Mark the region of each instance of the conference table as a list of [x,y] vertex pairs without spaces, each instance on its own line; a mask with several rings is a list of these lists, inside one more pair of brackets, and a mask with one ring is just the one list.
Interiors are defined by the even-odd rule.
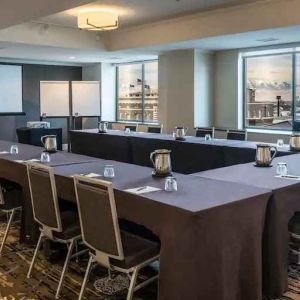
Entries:
[[[89,129],[85,130],[74,130],[70,131],[70,137],[72,152],[105,159],[111,159],[123,162],[132,163],[138,165],[152,167],[149,157],[151,152],[157,149],[167,149],[171,150],[172,167],[175,172],[187,174],[224,167],[232,165],[254,161],[257,143],[234,140],[218,139],[206,140],[202,138],[190,136],[186,137],[185,141],[178,141],[174,139],[172,135],[138,132],[125,133],[124,131],[116,130],[109,130],[106,134],[98,133],[98,129]],[[293,154],[287,147],[283,147],[278,150],[277,156]]]
[[289,174],[296,175],[300,175],[300,154],[293,155],[275,158],[273,162],[273,166],[269,168],[260,168],[254,167],[252,163],[237,165],[219,169],[201,172],[194,174],[200,178],[205,178],[215,180],[223,180],[234,184],[238,183],[245,184],[249,186],[266,188],[272,191],[272,196],[268,203],[264,233],[263,244],[263,284],[265,294],[274,297],[279,297],[287,290],[287,274],[289,243],[288,223],[296,211],[300,211],[300,180],[281,178],[275,177],[276,173],[276,164],[279,162],[286,162],[289,170]]
[[[72,175],[79,174],[98,173],[102,179],[104,166],[113,164],[115,169],[115,176],[112,180],[116,198],[117,210],[119,217],[143,226],[152,231],[161,240],[160,265],[160,272],[158,290],[159,299],[190,299],[261,300],[262,296],[262,280],[261,276],[262,262],[262,236],[267,205],[271,196],[271,190],[265,188],[175,173],[178,183],[178,192],[164,192],[164,179],[151,177],[151,168],[120,162],[93,158],[86,156],[69,153],[58,152],[50,156],[52,161],[48,164],[54,168],[58,197],[73,202],[75,197]],[[23,216],[26,225],[25,234],[29,234],[34,227],[32,217],[26,175],[26,160],[37,159],[41,153],[42,148],[19,144],[19,155],[5,154],[0,154],[0,177],[14,181],[22,185],[24,193],[23,198],[24,211]],[[139,195],[127,192],[127,188],[134,188],[148,185],[162,189],[155,192]],[[9,149],[10,143],[0,140],[0,151]]]

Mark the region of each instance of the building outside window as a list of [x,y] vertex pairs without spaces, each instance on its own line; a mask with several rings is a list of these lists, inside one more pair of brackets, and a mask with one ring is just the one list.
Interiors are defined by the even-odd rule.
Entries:
[[299,97],[300,93],[299,89],[300,83],[300,55],[290,50],[289,52],[273,54],[244,57],[244,79],[245,127],[252,127],[270,129],[282,129],[291,130],[293,121],[300,119],[300,106]]
[[117,121],[123,121],[147,123],[158,123],[158,61],[152,61],[150,62],[121,65],[117,66]]

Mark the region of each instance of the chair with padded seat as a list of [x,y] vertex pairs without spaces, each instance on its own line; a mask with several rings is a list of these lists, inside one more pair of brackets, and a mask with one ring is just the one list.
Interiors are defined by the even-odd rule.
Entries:
[[[288,227],[290,233],[291,239],[290,246],[291,244],[290,250],[293,254],[297,255],[298,259],[298,263],[300,266],[300,212],[296,212],[289,222]],[[296,241],[296,243],[293,243],[293,241]],[[296,249],[295,247],[296,245]]]
[[148,125],[147,130],[148,133],[162,133],[163,125],[164,124],[159,124],[161,125]]
[[124,130],[129,129],[131,130],[129,131],[136,132],[137,130],[137,124],[133,125],[125,125]]
[[196,137],[205,137],[208,133],[213,139],[214,137],[214,127],[196,127]]
[[115,201],[113,188],[111,182],[89,178],[77,175],[74,178],[74,182],[78,209],[83,241],[91,250],[90,257],[79,297],[82,300],[92,266],[95,262],[105,267],[110,271],[117,271],[127,274],[130,278],[130,284],[127,295],[127,300],[131,300],[135,291],[157,279],[159,275],[154,275],[143,282],[136,284],[139,272],[143,268],[155,261],[159,260],[160,243],[148,240],[130,233],[120,230]]
[[[30,163],[27,164],[27,171],[29,183],[32,205],[34,219],[40,226],[40,231],[41,231],[31,264],[26,278],[30,278],[37,255],[43,239],[46,239],[67,245],[68,251],[60,278],[55,298],[59,298],[60,293],[67,268],[70,260],[74,255],[72,257],[73,250],[77,245],[76,243],[81,239],[80,226],[77,212],[72,210],[62,210],[59,205],[55,181],[54,172],[51,167],[37,163]],[[77,256],[81,253],[76,253],[75,256]]]
[[16,212],[21,210],[22,208],[22,191],[21,187],[17,184],[13,182],[4,179],[0,179],[0,212],[4,213],[8,215],[8,221],[7,223],[5,232],[1,243],[0,250],[0,256],[2,255],[4,248],[12,222]]
[[227,139],[232,140],[237,140],[246,141],[247,139],[247,131],[245,130],[227,130]]

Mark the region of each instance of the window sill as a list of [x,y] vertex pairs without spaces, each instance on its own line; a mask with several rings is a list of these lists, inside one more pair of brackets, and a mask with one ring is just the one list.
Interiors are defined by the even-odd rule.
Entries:
[[267,134],[282,135],[290,135],[292,134],[292,130],[281,130],[271,129],[273,130],[267,129],[249,128],[247,129],[246,127],[246,131],[250,133],[263,133]]

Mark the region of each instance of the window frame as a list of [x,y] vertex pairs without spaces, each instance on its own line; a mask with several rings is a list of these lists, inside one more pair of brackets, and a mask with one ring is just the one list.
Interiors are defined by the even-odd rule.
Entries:
[[[158,59],[154,59],[152,60],[140,61],[125,63],[121,63],[116,65],[116,114],[115,116],[116,122],[123,123],[127,123],[148,124],[152,124],[154,125],[159,123],[157,122],[148,122],[150,121],[145,122],[145,117],[144,112],[145,114],[145,83],[144,85],[145,79],[145,65],[148,63],[158,62]],[[135,64],[142,65],[142,99],[141,97],[142,103],[142,119],[141,121],[133,120],[127,120],[119,119],[119,67],[121,66],[132,65]],[[158,94],[159,96],[159,91]]]
[[[277,131],[291,132],[292,128],[289,129],[280,127],[276,128],[269,128],[257,126],[246,126],[247,112],[247,59],[262,57],[274,56],[278,56],[291,55],[292,61],[292,71],[291,69],[292,77],[291,83],[292,85],[291,89],[292,99],[291,111],[292,119],[293,123],[296,119],[296,105],[297,83],[297,55],[300,56],[300,51],[287,49],[286,51],[278,52],[272,52],[272,50],[268,53],[260,54],[256,51],[254,52],[259,54],[251,55],[251,51],[247,56],[247,54],[242,56],[242,88],[243,90],[242,95],[243,99],[242,100],[243,122],[243,129],[260,130],[268,130],[276,132]],[[269,52],[267,51],[261,51],[264,52]],[[281,49],[276,49],[279,50]]]

